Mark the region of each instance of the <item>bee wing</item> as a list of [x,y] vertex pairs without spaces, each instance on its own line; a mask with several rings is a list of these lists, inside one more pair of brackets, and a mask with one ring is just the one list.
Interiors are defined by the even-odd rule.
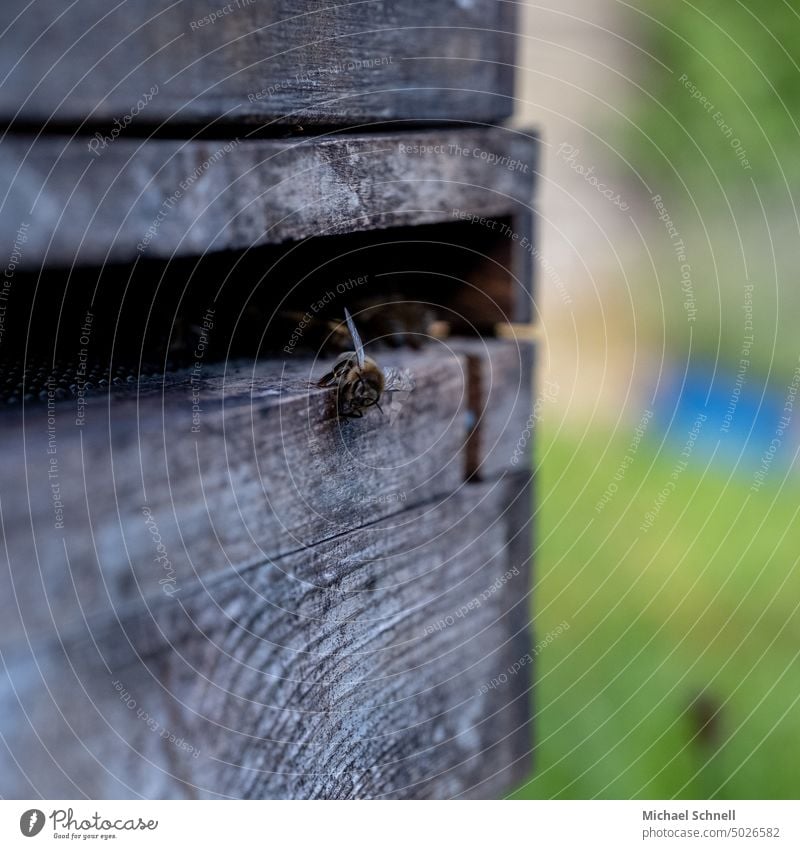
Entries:
[[415,381],[409,369],[401,369],[394,367],[388,367],[383,369],[384,379],[384,392],[409,392],[415,389],[416,385]]
[[335,371],[332,370],[324,375],[317,381],[316,385],[320,387],[324,387],[332,385],[335,381],[336,376]]
[[365,360],[365,356],[362,341],[351,316],[347,308],[345,307],[344,312],[348,329],[352,338],[353,343],[359,366],[363,367]]

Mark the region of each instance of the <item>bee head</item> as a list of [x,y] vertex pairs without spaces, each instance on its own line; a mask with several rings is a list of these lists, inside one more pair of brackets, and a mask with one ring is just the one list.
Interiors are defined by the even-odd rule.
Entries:
[[351,368],[347,374],[346,381],[352,388],[352,397],[359,407],[365,408],[378,404],[384,387],[384,381],[383,372],[372,359],[366,358],[364,365]]

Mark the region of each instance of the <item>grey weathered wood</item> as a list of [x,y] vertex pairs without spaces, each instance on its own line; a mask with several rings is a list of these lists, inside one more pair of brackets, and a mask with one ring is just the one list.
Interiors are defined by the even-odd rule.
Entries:
[[[63,646],[38,647],[34,657],[18,653],[0,687],[0,706],[7,749],[0,748],[0,792],[5,797],[199,797],[226,796],[251,798],[482,797],[501,794],[527,773],[529,714],[525,671],[502,688],[485,686],[515,663],[526,640],[517,627],[527,606],[528,571],[510,554],[516,543],[509,532],[507,483],[464,486],[455,494],[267,563],[195,583],[192,591],[131,612],[122,621],[86,627]],[[127,708],[113,682],[118,681],[136,705]]]
[[533,426],[532,408],[534,344],[526,340],[504,341],[485,339],[457,339],[452,342],[453,350],[466,357],[469,389],[468,403],[471,430],[465,453],[466,476],[482,479],[491,479],[511,470],[524,470],[531,467]]
[[[196,575],[205,577],[298,550],[456,489],[463,483],[463,454],[468,422],[464,408],[466,369],[463,357],[436,349],[386,353],[381,362],[409,369],[417,386],[408,396],[397,396],[401,406],[353,420],[337,420],[332,390],[309,386],[330,367],[330,362],[261,360],[256,367],[232,364],[216,375],[211,369],[198,383],[200,413],[195,421],[190,377],[184,373],[169,378],[169,386],[129,400],[88,399],[83,426],[76,426],[77,401],[32,406],[0,417],[3,476],[0,482],[0,517],[5,538],[0,571],[0,615],[4,620],[0,649],[19,641],[26,632],[33,640],[67,632],[85,617],[103,616],[140,598],[180,592]],[[55,460],[56,476],[49,477],[50,460]],[[55,495],[64,513],[56,515]]]
[[[217,4],[192,0],[110,4],[100,0],[82,0],[68,8],[59,0],[39,0],[31,7],[26,0],[3,0],[2,15],[0,119],[42,124],[48,121],[106,123],[134,118],[123,132],[167,122],[204,125],[217,119],[276,123],[344,125],[399,119],[502,121],[513,109],[515,3],[498,0],[471,0],[467,3],[433,0],[415,4],[382,0],[312,3],[307,0],[242,0]],[[229,8],[209,25],[197,25],[200,19]],[[135,104],[155,86],[156,94],[142,108]]]
[[[209,361],[201,381],[199,431],[192,432],[192,389],[188,374],[171,375],[166,388],[143,383],[140,397],[91,400],[83,427],[75,426],[75,401],[57,404],[51,434],[44,404],[0,415],[0,552],[0,650],[7,674],[0,684],[0,795],[18,797],[426,797],[498,795],[522,778],[528,765],[531,669],[522,665],[503,687],[485,687],[529,651],[529,470],[509,473],[511,457],[530,410],[529,357],[510,342],[452,340],[452,350],[386,353],[386,364],[410,367],[418,385],[392,419],[373,412],[362,420],[337,422],[331,392],[308,385],[326,369],[292,355],[255,366],[230,363],[224,379]],[[29,221],[20,269],[186,256],[372,229],[456,221],[454,210],[511,221],[517,233],[528,225],[535,164],[535,141],[516,130],[450,128],[296,139],[225,142],[138,141],[123,135],[95,157],[79,139],[8,136],[0,148],[0,165],[12,181],[0,219],[10,233]],[[528,318],[531,253],[520,253],[517,240],[486,249],[490,280],[475,263],[471,280],[517,321]],[[182,739],[183,745],[166,741],[123,703],[113,681],[117,679],[160,728]],[[64,527],[56,528],[49,462],[56,458]],[[522,170],[451,150],[451,146],[522,162]],[[201,111],[186,110],[179,120],[202,121],[218,107],[203,96]],[[156,561],[155,526],[170,568]],[[174,199],[149,241],[147,233],[170,197]],[[508,284],[508,268],[523,284],[515,297]],[[414,145],[440,145],[440,152],[416,153]],[[469,438],[470,412],[479,424]],[[330,14],[350,14],[336,3]]]
[[[98,158],[87,149],[85,138],[8,136],[0,147],[0,169],[9,176],[8,194],[0,211],[0,224],[7,233],[16,233],[22,221],[29,224],[19,269],[46,265],[101,264],[110,261],[129,262],[145,256],[168,258],[379,228],[457,221],[454,212],[492,218],[524,213],[532,201],[536,145],[531,135],[508,129],[449,129],[316,137],[297,140],[220,141],[118,140]],[[512,161],[524,164],[525,172],[507,167]]]
[[[522,770],[532,771],[533,766],[535,701],[536,655],[530,651],[534,640],[533,614],[536,511],[535,506],[535,475],[530,468],[505,473],[503,480],[504,493],[503,520],[507,542],[508,569],[514,574],[509,591],[501,596],[502,616],[509,639],[508,654],[513,657],[512,667],[517,670],[505,686],[509,688],[506,694],[507,709],[514,711],[519,720],[514,732],[512,747],[514,759],[503,764],[505,776],[499,776],[494,780],[503,781],[506,788],[511,788],[518,781]],[[533,662],[519,663],[523,659],[531,658]]]

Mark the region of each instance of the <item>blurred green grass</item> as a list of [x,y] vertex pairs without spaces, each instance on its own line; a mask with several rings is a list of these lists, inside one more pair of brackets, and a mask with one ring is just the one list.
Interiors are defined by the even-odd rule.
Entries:
[[[783,0],[707,0],[702,4],[680,1],[638,0],[626,5],[628,32],[648,55],[635,79],[642,89],[629,101],[623,117],[610,115],[606,133],[615,140],[623,157],[654,193],[661,194],[686,247],[698,317],[690,329],[685,319],[673,247],[660,223],[650,230],[654,269],[642,269],[641,291],[649,294],[637,304],[637,317],[650,321],[650,336],[655,346],[662,331],[669,356],[682,360],[691,346],[692,356],[736,371],[742,346],[744,287],[752,283],[757,343],[751,352],[750,378],[784,387],[799,362],[795,327],[800,301],[796,255],[798,212],[795,195],[800,175],[800,4]],[[737,138],[746,154],[746,168],[732,145]],[[657,312],[663,300],[667,314]]]
[[[800,566],[800,480],[773,466],[761,491],[750,493],[751,476],[722,460],[709,467],[698,450],[648,532],[640,531],[641,520],[669,479],[678,458],[673,447],[660,448],[654,422],[611,502],[598,514],[594,508],[627,453],[632,427],[614,434],[597,418],[582,423],[579,408],[557,432],[545,421],[537,434],[537,582],[532,612],[539,641],[566,620],[571,626],[537,655],[535,699],[535,769],[513,798],[798,798],[800,794]],[[722,398],[732,393],[745,339],[755,337],[744,374],[745,390],[758,396],[768,386],[782,402],[798,365],[797,205],[794,196],[800,173],[800,6],[785,0],[709,0],[702,4],[637,0],[626,6],[628,36],[650,54],[633,80],[642,89],[605,119],[604,132],[620,153],[632,198],[643,188],[637,213],[648,239],[648,252],[630,272],[638,354],[676,370],[711,372]],[[660,194],[687,249],[697,316],[688,323],[673,240],[654,214],[652,194]],[[752,328],[746,324],[747,287],[752,286]],[[734,137],[748,156],[746,168],[731,143]],[[605,301],[624,315],[625,302]],[[561,381],[556,360],[549,376]]]
[[[784,0],[708,0],[698,5],[683,0],[667,3],[657,0],[637,0],[632,5],[631,23],[637,29],[636,38],[658,62],[651,62],[642,84],[649,95],[636,98],[626,138],[634,161],[651,176],[658,173],[670,179],[694,169],[690,182],[700,179],[730,184],[745,183],[749,188],[749,178],[774,181],[795,180],[800,173],[800,160],[797,156],[798,120],[800,113],[800,13],[795,2]],[[730,143],[738,137],[750,167],[744,169]],[[696,89],[688,89],[681,78],[684,74]],[[728,138],[719,123],[732,129]],[[711,108],[703,106],[699,97],[704,97]]]
[[[655,441],[644,442],[610,503],[598,514],[594,508],[626,452],[630,434],[604,433],[595,426],[583,436],[565,431],[540,435],[537,572],[534,608],[536,635],[539,640],[566,619],[571,626],[536,657],[536,766],[532,777],[513,798],[796,798],[800,792],[800,760],[796,757],[800,730],[800,573],[796,540],[800,531],[800,486],[784,484],[777,468],[757,495],[749,492],[750,479],[698,461],[689,465],[648,533],[638,531],[642,517],[670,476],[676,456],[658,452]],[[689,707],[700,693],[709,705],[704,712]],[[719,715],[703,734],[702,725],[718,706]]]

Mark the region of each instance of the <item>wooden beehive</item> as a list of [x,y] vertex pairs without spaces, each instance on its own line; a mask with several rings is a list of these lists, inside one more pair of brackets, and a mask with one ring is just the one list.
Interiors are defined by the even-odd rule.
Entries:
[[[0,96],[0,111],[12,127],[0,149],[7,190],[0,217],[5,232],[18,235],[3,302],[0,514],[4,563],[0,573],[1,650],[7,673],[0,688],[0,792],[4,797],[307,798],[497,796],[526,775],[531,747],[531,667],[517,663],[529,652],[531,477],[532,342],[497,337],[497,325],[532,321],[532,210],[537,141],[531,134],[497,125],[512,109],[513,22],[506,3],[330,4],[321,13],[302,0],[246,5],[200,26],[208,4],[152,2],[153,21],[132,20],[128,3],[104,19],[105,3],[88,0],[67,24],[48,29],[62,4],[44,0],[38,19],[19,18],[19,55],[3,54],[2,64],[14,68]],[[413,388],[384,411],[349,420],[338,417],[333,390],[315,385],[335,355],[307,344],[285,315],[338,313],[362,300],[425,304],[452,332],[423,344],[373,345],[376,358],[413,376]],[[109,122],[154,85],[158,91],[113,139]],[[365,54],[390,62],[357,68]]]

